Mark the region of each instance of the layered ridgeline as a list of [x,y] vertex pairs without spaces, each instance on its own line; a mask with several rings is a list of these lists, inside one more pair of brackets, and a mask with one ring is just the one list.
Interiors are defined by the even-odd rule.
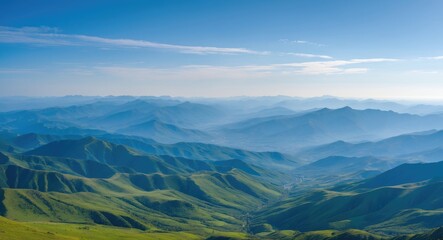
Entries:
[[26,133],[33,132],[43,134],[71,134],[94,135],[103,134],[103,131],[109,131],[152,138],[161,142],[170,143],[184,141],[210,141],[210,135],[201,131],[206,125],[215,124],[227,117],[223,110],[216,107],[201,104],[164,99],[147,99],[145,100],[136,100],[122,103],[118,102],[103,102],[99,101],[83,105],[64,107],[56,107],[37,110],[31,110],[0,113],[0,127],[5,130],[9,130],[21,133]]
[[[165,155],[198,160],[211,161],[229,160],[236,159],[241,160],[247,163],[266,168],[276,169],[280,171],[285,171],[293,169],[301,164],[295,159],[295,157],[277,152],[256,152],[210,144],[190,142],[183,142],[172,144],[163,144],[147,138],[130,136],[115,134],[98,134],[96,138],[115,144],[124,145],[141,153],[156,155]],[[71,140],[85,138],[84,136],[78,135],[47,135],[33,133],[23,134],[16,134],[8,132],[0,132],[0,150],[8,152],[16,152],[16,153],[28,151],[53,141],[67,139]]]
[[255,222],[258,227],[266,223],[277,229],[295,229],[303,231],[310,231],[322,229],[344,229],[355,228],[383,234],[414,233],[434,228],[439,227],[443,220],[443,198],[442,194],[443,188],[443,162],[434,163],[404,164],[374,177],[354,184],[343,185],[328,189],[315,191],[298,197],[292,197],[261,212]]
[[152,231],[156,229],[171,231],[186,231],[195,232],[201,235],[209,235],[214,231],[241,231],[244,224],[244,212],[251,211],[268,202],[279,198],[280,194],[278,188],[264,180],[268,175],[267,171],[239,160],[205,161],[168,156],[147,155],[122,145],[115,144],[90,137],[78,139],[53,141],[24,153],[8,153],[4,152],[0,153],[1,214],[10,219],[21,221],[46,221],[66,223],[98,224]]
[[193,129],[182,128],[171,124],[167,124],[163,122],[156,120],[151,120],[144,123],[133,125],[129,127],[118,130],[119,133],[130,135],[134,135],[139,136],[152,138],[164,143],[172,143],[179,142],[184,139],[191,142],[200,141],[205,141],[205,139],[209,138],[209,135],[201,131]]
[[429,130],[434,128],[441,129],[443,126],[441,115],[431,115],[423,116],[408,114],[401,114],[394,112],[368,109],[366,110],[356,110],[348,107],[337,109],[323,109],[281,116],[274,116],[262,118],[249,119],[241,122],[234,123],[223,126],[219,130],[229,142],[241,142],[243,146],[254,149],[269,148],[286,152],[290,152],[294,153],[304,147],[328,143],[341,140],[348,141],[356,141],[371,140],[389,137],[405,133]]
[[374,142],[352,143],[341,141],[331,143],[306,149],[297,154],[298,157],[307,161],[311,161],[330,156],[338,155],[351,157],[364,156],[389,157],[394,159],[398,159],[420,161],[438,161],[443,159],[443,131],[430,130],[423,132],[405,134],[389,138]]
[[[439,226],[443,201],[439,195],[442,190],[443,163],[425,164],[405,164],[362,182],[313,192],[300,197],[293,197],[266,208],[249,225],[250,217],[243,215],[279,198],[280,194],[276,187],[265,183],[266,171],[238,160],[222,161],[203,161],[167,156],[146,155],[123,145],[114,144],[91,137],[79,139],[54,141],[22,154],[4,153],[0,156],[2,173],[2,214],[8,218],[21,221],[51,221],[75,224],[92,223],[138,229],[145,231],[160,229],[174,232],[187,231],[211,236],[213,228],[217,231],[242,231],[242,224],[259,237],[270,239],[383,239],[382,235],[424,231]],[[373,158],[345,158],[331,157],[299,168],[308,171],[337,171],[358,170],[357,161],[367,167],[379,167],[383,162]],[[367,231],[345,230],[350,228],[363,229]],[[290,231],[278,231],[285,229],[295,229]]]
[[291,184],[285,185],[295,191],[306,190],[314,187],[317,188],[327,188],[339,184],[355,182],[372,177],[401,164],[401,161],[389,159],[378,158],[370,156],[362,157],[354,157],[330,156],[296,168],[291,171],[292,176],[296,176],[297,181]]
[[[428,106],[424,109],[379,102],[352,102],[352,106],[361,110],[346,107],[337,109],[310,109],[319,99],[314,99],[305,106],[298,100],[283,97],[271,98],[210,100],[202,99],[189,102],[182,99],[156,98],[109,97],[100,99],[88,98],[74,106],[61,105],[42,109],[0,113],[0,215],[0,237],[11,236],[11,228],[27,237],[54,239],[90,238],[117,239],[124,237],[135,239],[215,239],[219,236],[247,239],[391,239],[393,235],[420,232],[424,234],[398,237],[397,239],[438,239],[443,231],[437,228],[443,224],[441,191],[442,163],[428,164],[400,164],[419,161],[429,162],[443,160],[443,138],[442,127],[441,115],[415,115],[411,112],[438,112],[440,108]],[[347,101],[337,101],[326,106],[335,108]],[[380,110],[368,110],[364,106],[385,106]],[[406,115],[384,110],[401,109]]]
[[358,110],[347,107],[336,109],[303,109],[303,111],[285,106],[285,102],[270,104],[255,102],[236,102],[232,104],[228,101],[189,102],[176,99],[147,98],[128,101],[109,100],[92,102],[87,104],[65,107],[55,107],[37,110],[29,110],[0,113],[0,125],[2,129],[22,133],[56,134],[63,135],[75,134],[84,136],[105,134],[110,132],[152,138],[161,143],[194,142],[208,143],[258,151],[275,151],[295,153],[302,148],[337,141],[364,141],[385,138],[407,133],[443,128],[442,114],[426,115],[422,116],[413,114],[371,109]]

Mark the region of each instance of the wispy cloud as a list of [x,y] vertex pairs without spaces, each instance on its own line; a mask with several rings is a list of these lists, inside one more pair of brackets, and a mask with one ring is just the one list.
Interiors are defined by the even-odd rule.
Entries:
[[319,47],[323,47],[327,45],[324,44],[315,42],[304,40],[293,40],[285,39],[281,39],[278,41],[285,43],[299,44],[308,45]]
[[16,68],[0,68],[0,74],[26,74],[38,72],[38,70],[34,69]]
[[443,60],[443,56],[434,56],[432,57],[426,57],[422,59],[433,60]]
[[122,47],[151,48],[175,51],[182,53],[197,54],[267,54],[267,52],[256,51],[244,48],[230,48],[206,46],[191,46],[153,42],[144,40],[128,39],[120,39],[106,38],[95,36],[72,34],[61,34],[58,29],[46,27],[29,27],[17,28],[0,26],[0,43],[19,43],[41,45],[50,45],[61,46],[65,45],[80,46],[86,46],[91,45],[101,47]]
[[364,67],[357,67],[359,68],[352,67],[348,67],[357,64],[372,63],[391,62],[398,61],[398,59],[384,58],[370,58],[366,59],[358,59],[344,60],[322,61],[318,61],[295,63],[278,64],[272,65],[279,68],[292,68],[295,73],[309,75],[334,74],[351,74],[364,73],[368,71],[368,68]]
[[327,75],[350,74],[362,74],[368,71],[368,67],[350,67],[350,66],[368,63],[377,63],[398,61],[397,59],[381,58],[372,58],[370,59],[356,59],[346,60],[324,61],[306,62],[260,65],[223,66],[205,65],[189,65],[171,68],[115,67],[96,67],[95,69],[100,72],[125,79],[152,80],[175,80],[179,79],[188,80],[201,80],[222,79],[226,80],[233,79],[242,79],[275,78],[305,75]]
[[333,57],[326,55],[311,54],[307,53],[285,53],[285,55],[295,56],[299,57],[312,58],[331,59],[333,58]]
[[[370,64],[399,61],[399,59],[385,58],[367,58],[363,59],[338,60],[320,61],[311,61],[269,64],[261,65],[243,65],[231,66],[209,65],[186,65],[166,68],[146,67],[134,67],[127,64],[124,66],[109,66],[102,64],[91,68],[85,66],[77,68],[70,66],[62,71],[72,75],[91,75],[103,73],[124,78],[128,77],[136,79],[180,79],[189,80],[196,79],[200,80],[209,79],[233,79],[270,77],[277,78],[282,76],[311,75],[333,75],[356,74],[366,73],[369,69],[367,64]],[[0,74],[30,74],[36,71],[36,69],[0,69]],[[410,73],[419,73],[418,69],[416,71]],[[435,72],[426,72],[430,74]]]
[[407,74],[439,74],[439,71],[433,70],[429,70],[415,69],[417,70],[412,70],[407,72]]
[[158,80],[156,81],[182,80],[186,81],[193,80],[202,80],[207,81],[214,80],[231,80],[254,79],[270,76],[271,72],[256,68],[252,66],[250,67],[246,66],[234,67],[203,65],[190,65],[188,66],[184,66],[172,68],[166,68],[120,67],[113,66],[109,67],[100,67],[94,68],[100,72],[115,77],[123,79],[138,80]]

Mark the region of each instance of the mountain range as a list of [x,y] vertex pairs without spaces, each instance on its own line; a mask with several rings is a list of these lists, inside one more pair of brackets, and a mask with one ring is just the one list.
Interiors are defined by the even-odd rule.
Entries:
[[[125,146],[113,144],[91,137],[72,140],[57,140],[24,153],[1,153],[0,176],[3,216],[23,221],[51,221],[71,223],[93,223],[114,226],[135,228],[143,230],[159,228],[164,229],[175,229],[212,228],[226,231],[239,230],[240,220],[231,217],[269,200],[277,198],[280,194],[276,187],[264,180],[260,182],[256,179],[267,175],[266,170],[246,164],[240,160],[204,161],[166,156],[142,154]],[[222,226],[215,224],[221,220],[226,223]],[[201,221],[206,220],[197,226],[193,221]]]
[[428,130],[442,127],[441,115],[431,115],[423,116],[407,114],[401,114],[390,111],[372,110],[373,109],[361,110],[356,110],[348,107],[337,109],[323,109],[291,115],[275,116],[265,118],[251,119],[238,123],[222,126],[221,131],[226,139],[231,142],[238,138],[245,147],[254,149],[267,148],[277,149],[281,151],[293,153],[305,147],[329,143],[336,141],[355,141],[374,140],[394,136],[404,133],[408,133]]
[[[408,106],[390,102],[333,100],[329,98],[312,99],[272,98],[188,99],[161,97],[70,97],[61,99],[58,106],[52,99],[37,101],[35,106],[47,106],[42,108],[20,107],[28,99],[21,99],[10,106],[16,110],[0,113],[0,234],[10,237],[13,231],[22,238],[47,239],[95,238],[94,232],[108,240],[126,236],[135,239],[311,239],[438,239],[442,236],[443,216],[443,200],[440,195],[443,185],[443,121],[438,106]],[[341,107],[345,102],[354,107]],[[367,109],[363,106],[371,106],[379,109]]]
[[[333,155],[350,156],[361,156],[394,157],[402,159],[406,159],[426,161],[427,157],[418,158],[418,156],[434,151],[435,155],[443,145],[443,131],[429,130],[429,131],[405,134],[373,142],[352,143],[341,141],[331,143],[302,150],[296,155],[300,158],[309,161]],[[432,161],[438,160],[436,155],[433,159],[428,159]]]

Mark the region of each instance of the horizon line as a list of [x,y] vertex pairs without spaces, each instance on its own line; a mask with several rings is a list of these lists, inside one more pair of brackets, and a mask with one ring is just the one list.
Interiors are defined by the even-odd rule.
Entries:
[[414,97],[402,98],[388,98],[366,97],[352,97],[329,95],[301,96],[293,95],[242,95],[220,96],[190,96],[168,95],[128,95],[130,94],[114,95],[111,94],[107,95],[93,95],[71,94],[66,95],[33,95],[8,95],[0,96],[0,98],[53,98],[76,97],[97,98],[118,97],[126,97],[141,98],[145,97],[164,98],[191,99],[224,99],[247,98],[261,98],[265,97],[272,98],[282,97],[283,98],[304,99],[308,99],[331,98],[345,100],[368,101],[368,100],[379,101],[389,101],[393,102],[397,101],[404,102],[415,102],[419,101],[430,102],[436,102],[441,101],[443,104],[443,97],[439,98],[431,97],[425,98],[427,97],[419,98]]

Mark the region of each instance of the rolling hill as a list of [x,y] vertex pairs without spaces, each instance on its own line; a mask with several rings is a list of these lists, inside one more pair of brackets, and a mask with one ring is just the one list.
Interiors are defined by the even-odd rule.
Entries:
[[223,160],[212,162],[176,157],[165,155],[161,155],[143,154],[124,145],[115,144],[92,137],[88,137],[80,139],[55,141],[25,153],[21,158],[25,157],[40,156],[53,157],[65,159],[78,159],[88,161],[92,161],[115,167],[124,172],[159,173],[169,174],[174,173],[188,173],[200,171],[218,171],[225,172],[237,168],[246,172],[252,173],[255,175],[260,175],[259,172],[264,173],[264,170],[247,164],[240,160],[230,159],[232,160]]
[[[253,165],[260,166],[265,168],[269,167],[282,170],[290,170],[299,165],[295,157],[277,152],[256,152],[239,149],[220,146],[212,144],[184,142],[172,144],[165,144],[159,143],[151,139],[141,137],[118,134],[101,134],[94,137],[98,139],[119,145],[124,145],[136,150],[140,153],[155,155],[167,155],[175,157],[180,157],[190,159],[210,161],[216,161],[238,159]],[[3,151],[12,152],[6,150],[9,148],[15,149],[16,152],[25,152],[57,140],[77,140],[85,137],[80,135],[50,135],[31,133],[18,135],[18,134],[4,132],[0,134],[0,146],[3,146]]]
[[329,189],[315,191],[298,197],[292,197],[261,212],[255,221],[269,223],[276,229],[295,229],[303,231],[309,231],[321,229],[341,229],[356,228],[385,234],[412,233],[431,229],[440,226],[443,221],[443,199],[440,193],[443,189],[441,169],[443,162],[438,163],[418,164],[405,164],[374,177],[355,184],[345,185]]
[[98,224],[143,230],[156,229],[171,231],[181,231],[185,230],[201,234],[209,228],[220,231],[240,231],[242,212],[251,210],[267,202],[279,197],[280,193],[275,186],[262,180],[257,181],[265,171],[247,164],[239,160],[231,160],[210,162],[167,156],[144,155],[121,145],[113,144],[91,137],[80,139],[54,141],[24,154],[0,153],[0,182],[1,214],[8,218],[21,221],[48,221],[68,223]]
[[[441,115],[416,115],[369,109],[358,110],[347,107],[336,109],[309,109],[309,104],[315,105],[324,100],[314,99],[303,107],[300,101],[286,97],[268,98],[197,99],[161,98],[106,97],[75,100],[79,105],[52,104],[50,108],[0,113],[0,229],[0,238],[13,234],[8,228],[15,229],[18,236],[53,239],[95,238],[94,234],[107,239],[122,237],[162,239],[297,239],[301,240],[332,239],[423,239],[441,236],[441,229],[433,229],[443,225],[443,163],[400,164],[405,162],[441,160],[443,135],[442,126]],[[380,106],[408,111],[409,107],[388,102],[351,101],[355,107]],[[338,106],[347,102],[336,100],[329,105]],[[439,108],[414,109],[422,113]],[[276,150],[298,154],[293,156]],[[395,237],[399,234],[412,234]]]
[[189,142],[181,142],[173,144],[163,144],[155,142],[142,138],[130,138],[126,136],[112,135],[103,135],[97,137],[107,141],[125,145],[144,153],[158,155],[166,155],[191,159],[211,161],[218,161],[223,160],[238,159],[257,166],[282,170],[290,170],[299,165],[295,157],[277,152],[257,152],[234,148],[225,147],[212,144]]

